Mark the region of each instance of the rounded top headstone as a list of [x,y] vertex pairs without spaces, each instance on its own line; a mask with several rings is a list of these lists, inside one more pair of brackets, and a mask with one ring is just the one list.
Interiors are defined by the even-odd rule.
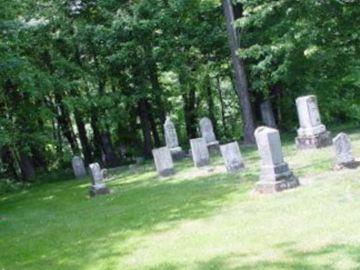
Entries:
[[348,138],[348,135],[346,133],[342,132],[338,134],[333,140],[334,141],[336,141],[343,138]]
[[204,117],[200,119],[200,125],[201,125],[210,124],[208,123],[212,124],[210,119],[208,117]]
[[302,96],[297,98],[296,101],[297,103],[302,101],[306,101],[310,99],[315,99],[316,101],[316,96],[314,95],[305,95],[307,96]]
[[93,170],[100,170],[100,166],[99,163],[93,163],[89,165],[90,169]]
[[262,133],[266,133],[264,132],[269,133],[278,132],[278,130],[270,127],[265,126],[261,126],[257,128],[254,133],[255,135],[256,137],[256,135]]

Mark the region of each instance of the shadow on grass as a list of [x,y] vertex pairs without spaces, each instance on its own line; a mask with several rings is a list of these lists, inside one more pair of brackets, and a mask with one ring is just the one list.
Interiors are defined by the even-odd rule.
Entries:
[[[15,196],[5,201],[1,208],[6,209],[5,213],[9,218],[0,225],[3,232],[11,234],[17,231],[23,233],[8,236],[7,241],[14,241],[18,256],[16,266],[20,269],[36,269],[44,263],[52,265],[52,269],[86,269],[94,262],[105,260],[106,267],[117,267],[110,264],[112,256],[116,262],[123,256],[132,253],[137,247],[137,243],[133,243],[132,236],[144,235],[170,229],[177,225],[177,221],[204,218],[214,214],[230,201],[231,193],[245,193],[249,186],[240,183],[239,175],[215,174],[190,180],[177,178],[165,180],[159,180],[152,171],[131,182],[131,179],[137,175],[128,174],[109,184],[113,192],[110,196],[99,197],[91,200],[86,197],[89,186],[86,180],[77,182],[73,181],[60,183],[55,186],[47,184],[26,194],[19,200],[21,196]],[[21,248],[21,243],[26,243],[27,249]]]
[[[243,253],[245,254],[231,254],[223,256],[217,256],[205,262],[199,262],[193,267],[187,267],[165,263],[150,268],[147,270],[153,270],[157,269],[166,270],[191,269],[198,270],[242,270],[265,269],[302,270],[306,269],[311,270],[315,270],[322,269],[326,270],[339,269],[359,269],[360,265],[360,246],[348,245],[330,245],[317,250],[304,252],[292,248],[287,244],[285,244],[280,247],[275,247],[279,252],[283,253],[286,259],[278,259],[268,260],[258,259],[256,258],[262,254]],[[340,253],[346,257],[346,263],[352,265],[338,265],[342,263],[342,261],[332,260],[330,257]]]

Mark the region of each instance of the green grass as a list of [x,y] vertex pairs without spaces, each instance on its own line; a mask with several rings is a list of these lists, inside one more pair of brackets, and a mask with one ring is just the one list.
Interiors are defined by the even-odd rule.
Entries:
[[[151,164],[145,164],[136,172],[121,169],[114,180],[108,183],[112,191],[111,195],[92,199],[88,198],[89,180],[79,181],[74,180],[55,182],[34,186],[29,189],[0,197],[0,269],[8,270],[19,269],[74,269],[78,270],[129,269],[194,269],[198,270],[221,269],[360,269],[360,169],[335,172],[331,171],[333,154],[331,148],[314,151],[297,152],[291,140],[284,140],[284,151],[286,158],[294,172],[303,184],[300,188],[278,194],[262,196],[254,195],[251,191],[258,177],[259,161],[255,148],[242,149],[246,162],[247,170],[237,174],[225,174],[219,158],[212,160],[216,170],[211,173],[194,169],[189,160],[177,164],[175,176],[166,180],[158,179]],[[352,132],[354,154],[360,158],[360,130]]]

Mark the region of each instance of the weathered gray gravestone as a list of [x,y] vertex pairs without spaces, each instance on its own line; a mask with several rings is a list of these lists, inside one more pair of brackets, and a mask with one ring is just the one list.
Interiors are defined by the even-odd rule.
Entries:
[[332,144],[330,133],[326,129],[325,125],[322,124],[317,102],[317,98],[311,94],[310,96],[299,97],[296,101],[297,108],[300,125],[300,127],[298,130],[298,136],[296,139],[296,144],[299,149],[304,149],[319,148],[328,146]]
[[206,142],[204,138],[195,138],[197,139],[192,139],[190,140],[192,159],[193,157],[194,165],[197,167],[201,167],[208,166],[210,163],[210,157],[208,148]]
[[72,165],[75,177],[78,179],[82,179],[82,178],[86,177],[87,174],[85,166],[83,161],[81,157],[77,156],[74,156],[72,160]]
[[163,148],[153,149],[152,152],[156,169],[159,175],[165,177],[169,176],[173,174],[174,174],[174,167],[172,157],[170,151],[168,147],[161,147]]
[[226,168],[228,172],[236,172],[241,170],[245,168],[243,160],[238,143],[236,142],[233,142],[220,146],[220,150],[225,163]]
[[336,162],[335,169],[340,170],[338,169],[349,168],[356,168],[359,166],[359,162],[356,161],[352,153],[352,149],[350,139],[348,135],[344,133],[339,133],[333,140],[334,149],[336,154]]
[[171,117],[167,117],[165,122],[164,125],[164,131],[166,143],[166,145],[169,149],[174,160],[179,160],[185,157],[185,154],[182,149],[179,145],[177,133],[174,125],[170,118]]
[[204,137],[207,146],[210,152],[219,153],[219,143],[216,139],[216,138],[211,120],[209,118],[205,117],[201,119],[199,123],[200,127],[201,135],[203,139]]
[[97,163],[93,163],[89,165],[90,170],[92,179],[92,183],[90,191],[90,196],[93,197],[99,195],[109,194],[110,192],[108,188],[106,186],[104,182],[104,175],[106,172],[106,170],[103,170],[101,169],[99,164]]
[[265,125],[269,127],[276,128],[276,124],[272,107],[271,102],[268,100],[267,100],[261,104],[260,107],[262,119]]
[[261,158],[261,166],[260,181],[256,185],[256,191],[263,193],[269,193],[278,192],[299,186],[299,181],[293,174],[290,170],[287,163],[284,161],[279,131],[275,129],[267,127],[258,127],[255,132],[255,136],[258,148],[259,153]]

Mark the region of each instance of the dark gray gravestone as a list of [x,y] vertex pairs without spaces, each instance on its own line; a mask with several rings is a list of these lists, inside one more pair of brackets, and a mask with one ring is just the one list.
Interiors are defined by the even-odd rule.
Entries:
[[356,161],[352,153],[352,149],[350,139],[348,135],[344,133],[340,133],[333,139],[333,143],[336,156],[336,162],[335,169],[340,170],[338,169],[349,168],[356,168],[359,166],[359,162]]
[[276,128],[276,124],[272,107],[271,102],[268,100],[267,100],[260,105],[261,114],[262,118],[264,124],[269,127]]
[[78,156],[74,156],[72,160],[72,165],[75,177],[78,179],[82,179],[82,178],[86,177],[87,174],[85,166],[82,158]]

